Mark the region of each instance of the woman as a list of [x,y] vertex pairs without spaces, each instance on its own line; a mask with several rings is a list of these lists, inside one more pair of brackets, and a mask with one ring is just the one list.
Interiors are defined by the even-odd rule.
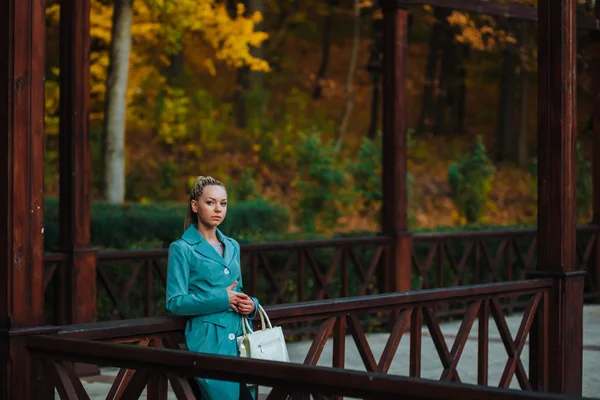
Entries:
[[[187,346],[190,351],[233,356],[239,355],[236,338],[242,334],[241,322],[243,317],[253,319],[258,308],[258,301],[242,292],[242,279],[240,265],[240,248],[238,242],[221,233],[217,228],[223,221],[227,212],[227,194],[223,184],[211,177],[197,177],[191,190],[186,218],[182,237],[171,244],[168,253],[168,266],[166,300],[166,309],[173,314],[192,317],[188,320],[185,333]],[[234,400],[251,398],[246,385],[212,379],[198,378],[204,399],[219,400]]]

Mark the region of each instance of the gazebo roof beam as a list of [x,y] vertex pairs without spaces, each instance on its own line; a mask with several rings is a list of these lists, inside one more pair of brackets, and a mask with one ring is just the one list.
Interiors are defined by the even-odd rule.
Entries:
[[[538,11],[536,7],[515,3],[501,3],[497,1],[483,0],[380,0],[380,2],[385,2],[396,1],[398,5],[404,6],[419,5],[428,5],[435,7],[449,8],[458,11],[483,14],[508,18],[524,20],[537,21]],[[578,15],[578,28],[583,29],[600,31],[600,20],[590,16],[586,16]]]

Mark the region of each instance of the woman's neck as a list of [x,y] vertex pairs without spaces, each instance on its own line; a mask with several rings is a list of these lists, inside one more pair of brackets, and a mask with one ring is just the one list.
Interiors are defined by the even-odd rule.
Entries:
[[207,227],[200,223],[197,223],[197,227],[198,231],[202,236],[202,237],[210,243],[215,243],[219,242],[219,239],[217,233],[217,228],[215,227]]

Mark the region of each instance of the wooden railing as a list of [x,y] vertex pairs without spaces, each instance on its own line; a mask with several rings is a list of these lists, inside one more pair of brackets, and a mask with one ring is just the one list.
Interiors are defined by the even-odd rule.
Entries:
[[[393,238],[382,236],[358,238],[242,245],[242,262],[245,291],[258,297],[266,304],[276,304],[382,293],[385,282],[391,275],[388,252],[393,243]],[[493,231],[437,233],[419,233],[412,236],[413,247],[412,251],[413,289],[436,288],[524,279],[526,271],[535,269],[536,232],[532,229],[515,229],[503,231]],[[98,292],[104,294],[98,298],[108,300],[109,304],[98,304],[99,320],[120,319],[163,314],[167,249],[133,251],[103,251],[98,253],[97,272]],[[596,246],[599,228],[591,225],[578,228],[577,259],[579,268],[587,271],[585,297],[589,300],[600,300]],[[45,284],[48,302],[55,307],[49,307],[50,322],[62,322],[61,312],[65,305],[62,273],[66,258],[63,254],[49,253],[46,257]],[[462,313],[467,309],[455,307],[451,311]],[[511,309],[522,305],[515,303],[506,306]]]
[[[309,323],[316,327],[311,338],[311,345],[303,361],[305,365],[316,366],[329,338],[333,337],[332,352],[332,367],[345,368],[346,332],[351,335],[367,372],[382,374],[390,373],[392,362],[408,363],[409,377],[420,378],[423,361],[423,327],[427,328],[442,368],[438,380],[459,383],[466,381],[457,368],[463,354],[472,327],[477,323],[477,374],[475,384],[490,385],[488,354],[490,322],[495,324],[506,351],[507,361],[502,374],[494,379],[499,388],[508,388],[515,377],[523,390],[545,391],[548,385],[546,368],[547,348],[542,345],[547,342],[549,292],[552,286],[552,279],[531,280],[399,293],[280,305],[267,307],[267,311],[273,323],[283,326],[286,335],[294,324]],[[137,353],[140,347],[175,349],[182,348],[185,320],[181,318],[158,317],[150,318],[76,325],[62,327],[55,333],[61,338],[137,345],[122,348],[94,347],[87,349],[84,342],[44,342],[44,347],[34,341],[32,346],[53,360],[49,367],[57,369],[52,375],[56,385],[77,387],[75,373],[60,369],[68,368],[53,361],[63,360],[123,366],[112,386],[110,394],[123,393],[133,384],[137,393],[156,376],[155,371],[168,372],[173,389],[179,398],[185,398],[194,388],[190,381],[172,376],[193,360],[209,361],[196,355],[179,359],[179,369],[170,364],[158,369],[160,355],[149,364],[153,367],[139,372],[129,370],[140,366],[131,364],[147,353]],[[381,356],[376,358],[366,337],[363,325],[370,315],[389,314],[392,322],[388,328],[389,336]],[[440,304],[464,303],[467,309],[451,347],[448,347],[436,310]],[[513,297],[526,299],[526,307],[518,330],[513,337],[501,308],[503,304]],[[397,350],[401,341],[408,334],[410,342],[410,354],[408,359],[398,359]],[[290,386],[281,386],[272,391],[269,398],[285,398],[288,389],[295,388],[294,375],[290,375]],[[526,340],[529,339],[529,370],[525,368],[521,358],[525,351]],[[195,371],[210,375],[218,370],[199,363]],[[252,381],[267,383],[262,377],[250,373],[243,376]],[[240,365],[250,368],[247,364],[231,365],[222,361],[234,371],[246,371]],[[268,384],[282,383],[271,379]],[[117,356],[124,360],[115,364]],[[164,383],[156,387],[166,387]]]
[[314,399],[326,399],[325,395],[350,396],[354,398],[377,399],[445,400],[456,399],[468,400],[483,399],[542,400],[576,399],[569,396],[546,393],[529,392],[429,381],[377,373],[342,370],[319,367],[216,356],[172,350],[144,348],[46,336],[39,336],[28,340],[28,349],[43,362],[50,389],[56,388],[62,400],[84,400],[90,398],[84,387],[75,375],[70,362],[93,361],[134,371],[129,384],[122,392],[109,394],[108,399],[118,398],[137,399],[147,387],[147,399],[167,399],[167,382],[172,385],[177,399],[197,399],[196,394],[189,380],[178,376],[193,376],[255,383],[276,388],[268,398],[288,398],[288,394],[275,397],[274,393],[293,393],[292,398],[306,399],[311,393]]

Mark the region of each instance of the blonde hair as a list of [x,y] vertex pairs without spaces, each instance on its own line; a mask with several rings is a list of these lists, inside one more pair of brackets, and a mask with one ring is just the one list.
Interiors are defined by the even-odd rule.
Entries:
[[200,196],[202,195],[203,191],[206,186],[219,186],[224,187],[223,183],[217,180],[210,176],[198,176],[195,181],[191,188],[188,202],[188,206],[184,224],[184,231],[188,229],[191,224],[196,223],[198,218],[197,213],[192,210],[191,203],[192,200],[199,200]]

